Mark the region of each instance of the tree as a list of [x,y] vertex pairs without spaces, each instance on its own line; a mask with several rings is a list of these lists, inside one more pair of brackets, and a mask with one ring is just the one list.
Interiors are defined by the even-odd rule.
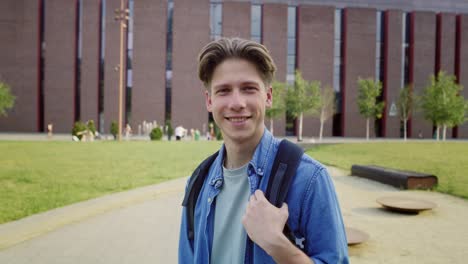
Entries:
[[298,141],[302,141],[302,131],[303,119],[304,115],[314,114],[318,111],[319,103],[320,86],[320,82],[317,81],[309,82],[303,79],[301,73],[296,70],[294,86],[288,87],[286,95],[286,108],[293,118],[299,118],[299,123],[297,139]]
[[319,98],[320,120],[320,124],[319,141],[321,141],[322,140],[324,123],[335,113],[335,93],[334,89],[330,86],[326,86],[323,90],[322,88]]
[[285,111],[285,98],[286,84],[281,82],[274,81],[272,84],[272,95],[273,99],[271,108],[266,109],[266,116],[270,121],[270,131],[273,135],[274,131],[273,128],[273,120],[281,116]]
[[407,86],[400,90],[399,95],[397,102],[397,108],[400,119],[403,123],[404,129],[404,139],[406,142],[407,138],[407,125],[408,121],[412,114],[414,101],[412,92],[410,86]]
[[374,81],[372,78],[364,79],[359,78],[358,81],[359,90],[358,101],[357,101],[360,114],[366,118],[366,139],[369,140],[369,122],[371,118],[381,118],[384,107],[384,102],[378,102],[377,98],[381,95],[382,85],[380,81]]
[[447,75],[442,70],[436,76],[432,75],[430,77],[430,84],[425,88],[421,97],[421,107],[423,111],[425,119],[432,122],[436,128],[436,139],[439,140],[440,136],[440,128],[442,128],[443,136],[443,140],[445,140],[447,127],[453,127],[462,124],[465,120],[467,106],[468,104],[460,93],[463,88],[455,82],[456,78],[452,75]]
[[0,117],[3,116],[7,116],[7,110],[13,108],[15,101],[16,97],[11,93],[10,87],[9,85],[5,83],[0,81]]

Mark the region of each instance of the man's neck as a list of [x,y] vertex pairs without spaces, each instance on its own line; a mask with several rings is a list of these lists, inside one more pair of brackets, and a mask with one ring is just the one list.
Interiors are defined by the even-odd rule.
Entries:
[[258,138],[254,138],[250,140],[240,142],[224,141],[225,146],[226,154],[224,161],[225,168],[230,169],[240,168],[252,159],[253,155],[258,144],[259,144],[262,137]]

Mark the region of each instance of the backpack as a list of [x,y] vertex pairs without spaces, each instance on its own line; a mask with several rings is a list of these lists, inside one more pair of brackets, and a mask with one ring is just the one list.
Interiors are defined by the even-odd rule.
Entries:
[[[301,157],[304,152],[302,148],[287,140],[281,140],[272,168],[265,196],[275,207],[281,207],[286,198],[291,183],[300,162]],[[194,241],[194,217],[196,202],[206,177],[212,164],[218,155],[218,151],[203,161],[195,170],[189,180],[186,192],[182,204],[187,209],[188,236],[189,240]],[[298,244],[294,234],[286,222],[283,232],[286,236],[294,245]],[[299,248],[304,249],[303,244]]]

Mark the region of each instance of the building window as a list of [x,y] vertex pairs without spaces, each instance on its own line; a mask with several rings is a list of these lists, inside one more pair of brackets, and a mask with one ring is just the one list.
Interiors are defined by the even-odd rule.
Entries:
[[172,93],[171,88],[172,90],[172,59],[173,25],[173,18],[174,0],[168,0],[168,8],[167,12],[168,16],[167,25],[166,48],[166,75],[165,80],[166,78],[165,88],[166,92],[165,97],[165,124],[171,119]]
[[76,46],[75,53],[75,98],[74,121],[80,121],[81,117],[81,104],[80,106],[81,99],[80,94],[81,96],[81,73],[82,51],[82,16],[83,4],[82,0],[78,0],[76,3],[76,7],[75,34],[76,34],[75,39],[75,48]]
[[105,128],[104,119],[104,82],[105,60],[105,30],[106,22],[105,24],[106,8],[106,0],[100,0],[100,22],[99,51],[99,60],[98,95],[98,128],[101,133],[105,132],[104,126]]
[[[376,52],[375,61],[376,59],[375,66],[375,80],[381,82],[383,86],[381,93],[377,99],[381,103],[384,99],[384,95],[386,87],[384,81],[384,55],[385,49],[384,51],[385,45],[385,16],[383,11],[376,11]],[[374,119],[374,132],[377,137],[382,137],[384,134],[384,118]],[[385,118],[385,110],[383,115]]]
[[44,132],[44,83],[45,69],[44,67],[46,47],[45,38],[44,33],[45,35],[45,8],[46,0],[41,0],[39,3],[39,8],[40,12],[39,19],[39,39],[38,41],[39,45],[38,49],[39,63],[39,69],[38,92],[38,113],[37,128],[38,132]]
[[126,82],[125,105],[126,110],[125,115],[125,123],[130,123],[131,117],[131,112],[132,106],[131,102],[132,94],[132,88],[133,84],[132,79],[133,72],[132,68],[133,52],[133,43],[134,21],[134,0],[129,0],[128,4],[129,14],[129,18],[127,22],[127,51],[126,70],[126,76],[127,84]]
[[383,62],[384,42],[384,19],[383,12],[381,11],[377,11],[376,14],[376,57],[375,80],[383,81]]
[[222,37],[222,3],[212,2],[210,4],[210,34],[211,40],[216,40]]
[[253,4],[251,7],[251,40],[252,40],[258,43],[262,43],[262,6],[257,4]]
[[411,29],[411,25],[410,21],[411,15],[410,13],[405,12],[402,17],[403,21],[402,20],[403,32],[402,57],[402,84],[401,86],[402,88],[410,84],[410,41]]
[[336,9],[334,16],[334,47],[333,70],[333,86],[335,93],[335,107],[336,111],[333,117],[332,132],[332,136],[343,136],[343,107],[342,105],[343,101],[342,94],[343,76],[344,72],[343,71],[344,65],[343,60],[344,60],[343,56],[344,42],[343,43],[344,35],[344,18],[344,13],[343,9]]
[[288,36],[287,43],[287,74],[286,79],[289,84],[293,84],[295,79],[296,61],[296,7],[291,5],[288,9],[288,21],[287,36]]

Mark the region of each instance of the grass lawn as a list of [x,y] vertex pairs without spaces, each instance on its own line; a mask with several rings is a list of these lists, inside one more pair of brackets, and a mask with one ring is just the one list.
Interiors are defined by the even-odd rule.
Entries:
[[0,141],[0,224],[40,212],[111,193],[157,183],[174,178],[188,176],[193,170],[204,158],[218,149],[221,143],[204,141],[194,142],[92,142],[85,143],[67,142],[16,142]]
[[350,171],[352,164],[371,165],[378,165],[398,169],[429,173],[436,175],[439,181],[436,191],[450,194],[468,199],[468,142],[394,142],[386,143],[361,143],[328,145],[324,145],[308,150],[308,154],[325,164],[342,168]]

